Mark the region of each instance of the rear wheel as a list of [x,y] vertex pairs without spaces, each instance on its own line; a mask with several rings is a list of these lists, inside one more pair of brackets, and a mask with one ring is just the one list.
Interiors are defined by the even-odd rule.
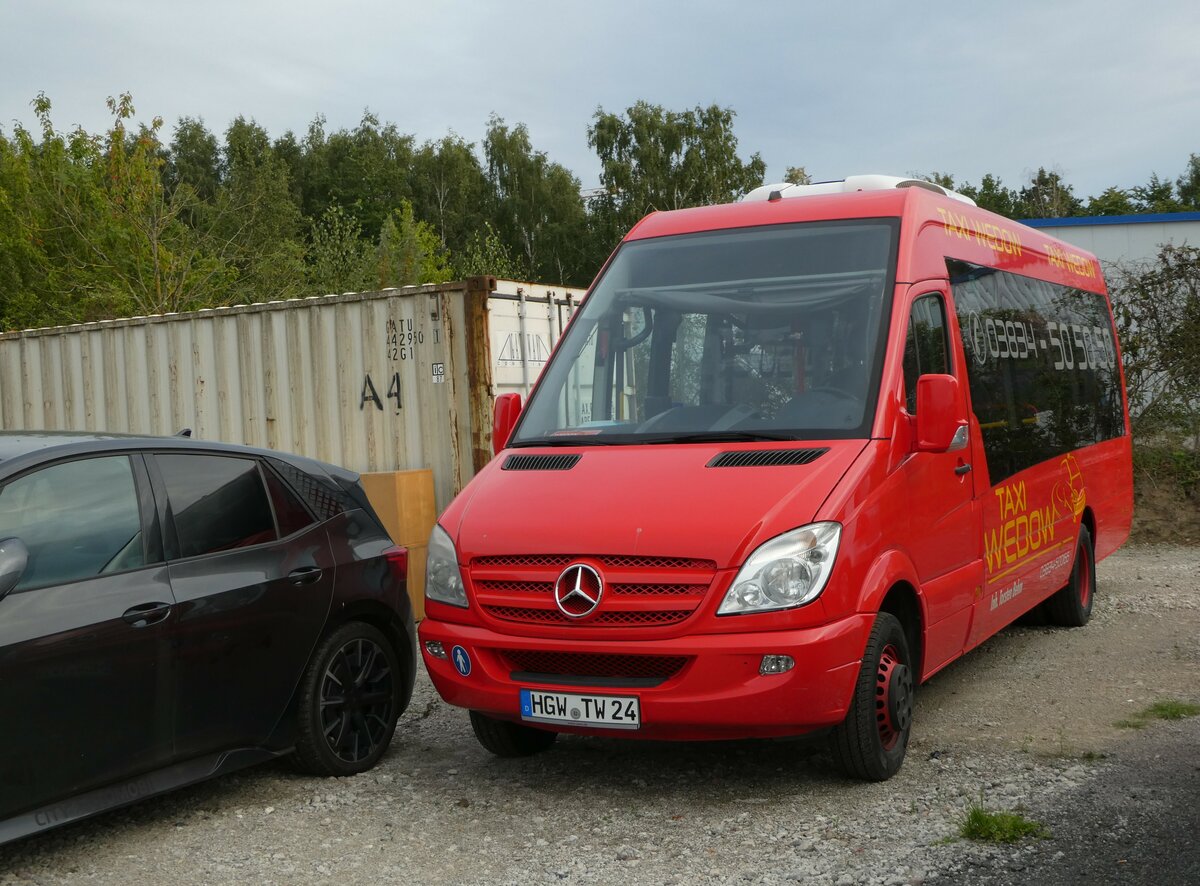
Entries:
[[401,674],[398,659],[390,641],[381,631],[364,622],[351,622],[338,628],[320,643],[301,682],[295,757],[300,769],[315,775],[332,776],[352,775],[372,768],[386,751],[394,733],[401,706]]
[[864,780],[884,781],[899,771],[904,759],[911,729],[914,692],[914,677],[906,635],[900,621],[890,613],[880,612],[870,634],[850,707],[845,719],[830,735],[830,748],[835,764],[847,775]]
[[1068,583],[1045,602],[1045,610],[1050,624],[1069,627],[1081,627],[1089,621],[1095,593],[1095,558],[1090,533],[1086,525],[1081,525],[1075,553],[1075,559]]
[[508,758],[529,756],[549,749],[557,739],[557,733],[487,716],[477,711],[470,711],[470,719],[472,727],[478,741],[485,749],[498,756]]

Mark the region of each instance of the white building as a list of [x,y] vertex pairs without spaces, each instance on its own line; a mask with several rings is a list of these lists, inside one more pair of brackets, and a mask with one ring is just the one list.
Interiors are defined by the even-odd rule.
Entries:
[[1094,254],[1105,264],[1128,264],[1152,261],[1162,246],[1169,244],[1180,246],[1187,245],[1200,248],[1200,212],[1180,212],[1131,215],[1052,218],[1024,220],[1023,224],[1040,229],[1060,239],[1076,245]]

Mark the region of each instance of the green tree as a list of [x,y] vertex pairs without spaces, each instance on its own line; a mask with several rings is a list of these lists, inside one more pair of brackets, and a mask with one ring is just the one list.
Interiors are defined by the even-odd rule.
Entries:
[[169,192],[184,183],[191,187],[199,199],[206,202],[214,200],[222,177],[220,149],[216,137],[206,129],[202,119],[186,117],[181,117],[175,128],[173,137],[166,153],[162,176]]
[[1163,179],[1153,172],[1146,185],[1134,187],[1131,192],[1139,212],[1162,213],[1176,212],[1182,209],[1181,203],[1175,198],[1173,183],[1168,179]]
[[1189,157],[1188,163],[1184,172],[1176,181],[1176,185],[1179,203],[1183,210],[1200,210],[1200,155],[1192,153]]
[[379,289],[447,281],[453,276],[448,255],[432,226],[415,218],[412,205],[407,201],[402,201],[402,205],[385,220],[376,250],[376,284]]
[[412,197],[409,181],[413,155],[413,138],[400,133],[394,124],[382,124],[377,116],[366,110],[357,128],[326,134],[323,116],[314,120],[302,145],[301,159],[296,169],[303,214],[310,219],[320,219],[331,206],[337,205],[358,220],[363,236],[372,242],[377,240],[385,220],[401,201]]
[[471,145],[451,133],[437,142],[427,142],[414,154],[411,176],[414,209],[418,217],[427,220],[434,228],[444,247],[454,252],[464,247],[473,234],[485,223],[488,181]]
[[1086,211],[1086,215],[1124,215],[1136,212],[1136,208],[1129,192],[1114,186],[1108,188],[1099,195],[1089,199]]
[[266,131],[254,121],[238,116],[226,130],[221,165],[223,176],[218,194],[211,207],[210,228],[220,256],[232,272],[224,299],[247,302],[298,297],[306,288],[302,235],[303,223],[299,210],[293,201],[286,163],[278,157]]
[[793,185],[807,185],[812,183],[812,179],[803,166],[787,167],[783,181]]
[[978,206],[1009,218],[1017,218],[1017,208],[1019,196],[1016,191],[1003,185],[999,177],[985,173],[978,187],[965,184],[955,189],[974,200]]
[[490,224],[485,222],[481,230],[476,230],[463,248],[455,256],[453,264],[454,276],[461,278],[480,275],[492,275],[507,279],[521,279],[521,267],[512,257],[508,249]]
[[329,206],[318,221],[312,224],[308,269],[308,282],[315,294],[325,294],[371,290],[376,280],[376,253],[362,237],[361,225],[355,217],[347,213],[338,205]]
[[638,221],[649,212],[727,202],[763,183],[765,164],[757,152],[744,162],[739,157],[733,127],[734,111],[714,105],[675,112],[641,101],[619,115],[597,109],[587,139],[601,161],[603,194],[598,198],[593,208],[607,224],[613,243]]
[[1141,266],[1119,267],[1112,274],[1112,297],[1120,339],[1135,435],[1151,435],[1169,441],[1172,436],[1183,435],[1193,452],[1200,447],[1200,248],[1168,245],[1162,248],[1154,261]]
[[0,132],[0,331],[39,325],[43,322],[43,293],[41,285],[47,271],[47,261],[40,235],[41,225],[33,192],[31,161],[33,151],[31,141],[23,144],[20,137],[9,140]]
[[1074,196],[1072,187],[1063,180],[1061,173],[1040,167],[1021,190],[1015,208],[1016,218],[1058,218],[1080,215],[1083,209],[1081,200]]
[[577,281],[581,272],[587,227],[579,180],[564,167],[549,160],[546,154],[532,148],[527,128],[522,123],[510,128],[500,117],[492,116],[484,141],[492,213],[498,235],[524,272],[521,277],[566,284]]

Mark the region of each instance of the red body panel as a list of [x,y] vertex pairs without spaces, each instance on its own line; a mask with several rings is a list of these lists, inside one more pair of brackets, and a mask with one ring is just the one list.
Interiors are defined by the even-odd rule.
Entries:
[[[1125,435],[1022,471],[993,488],[973,416],[966,449],[941,453],[913,452],[913,421],[904,410],[903,348],[912,299],[935,292],[955,317],[946,268],[947,257],[1104,294],[1097,260],[1037,231],[917,187],[899,190],[739,204],[653,214],[637,225],[626,240],[791,222],[888,217],[901,218],[896,275],[879,395],[870,439],[796,443],[643,445],[552,449],[582,456],[570,472],[501,471],[502,454],[477,475],[439,519],[456,545],[471,606],[463,609],[428,600],[421,639],[465,648],[476,665],[465,677],[447,660],[424,656],[432,680],[446,701],[503,718],[518,719],[521,687],[640,697],[643,725],[636,733],[572,729],[621,736],[692,739],[795,734],[839,723],[846,714],[872,622],[889,591],[908,587],[918,600],[922,680],[1050,595],[1065,582],[1080,523],[1092,523],[1098,560],[1115,550],[1128,536],[1132,510],[1131,453],[1126,409]],[[802,607],[769,613],[717,616],[717,609],[745,558],[768,539],[813,521],[837,521],[843,532],[829,582],[817,599]],[[529,653],[637,657],[684,663],[653,687],[587,689],[517,676],[511,659]],[[581,561],[609,571],[629,594],[613,604],[613,620],[575,623],[521,607],[533,588],[545,588],[567,564]],[[716,471],[705,466],[716,453],[744,448],[787,448],[828,447],[829,452],[807,465]],[[967,415],[971,414],[960,331],[952,319],[949,345]],[[762,655],[792,655],[796,668],[784,674],[759,675]]]

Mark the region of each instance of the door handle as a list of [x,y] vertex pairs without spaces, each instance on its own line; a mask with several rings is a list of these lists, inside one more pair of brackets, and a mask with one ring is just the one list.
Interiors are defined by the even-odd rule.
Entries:
[[955,467],[954,473],[959,476],[964,476],[972,470],[972,464],[966,463]]
[[169,615],[172,608],[171,604],[160,602],[148,602],[130,608],[124,612],[122,617],[125,622],[136,628],[145,627],[162,621]]
[[287,577],[290,582],[295,585],[304,585],[313,583],[319,580],[323,574],[323,570],[319,567],[311,566],[298,568],[290,572]]

